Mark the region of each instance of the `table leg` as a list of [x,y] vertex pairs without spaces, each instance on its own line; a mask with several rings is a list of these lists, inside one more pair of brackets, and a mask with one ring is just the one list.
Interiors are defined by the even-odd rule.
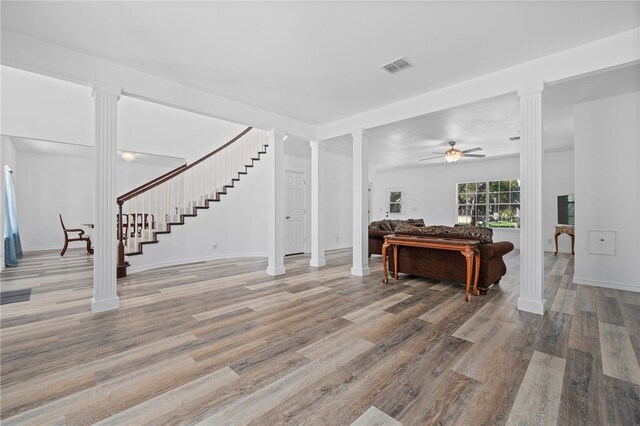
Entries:
[[558,251],[558,237],[559,233],[557,231],[555,234],[554,232],[555,247],[555,251],[554,255],[557,255]]
[[394,245],[394,277],[397,281],[398,279],[398,265],[397,261],[398,255],[398,250],[399,246],[398,245]]
[[574,255],[574,247],[575,235],[571,234],[570,233],[571,241],[571,253],[573,257]]
[[388,283],[388,278],[387,257],[387,249],[389,245],[390,244],[386,241],[385,241],[382,247],[382,254],[383,268],[384,274],[383,283],[386,284]]
[[470,294],[472,275],[472,265],[473,259],[472,254],[469,248],[464,249],[466,250],[460,252],[465,256],[466,264],[466,282],[465,301],[470,302]]
[[480,251],[476,249],[474,259],[475,268],[474,277],[474,288],[473,293],[475,296],[479,296],[478,285],[479,276],[480,264]]

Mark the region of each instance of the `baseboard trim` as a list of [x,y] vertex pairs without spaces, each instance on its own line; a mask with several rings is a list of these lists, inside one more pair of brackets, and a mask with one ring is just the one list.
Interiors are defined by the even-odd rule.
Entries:
[[350,244],[346,244],[348,245],[340,245],[325,247],[325,252],[331,250],[338,250],[343,249],[352,248],[352,245]]
[[366,276],[370,274],[370,268],[368,267],[352,267],[351,270],[351,275],[358,276]]
[[546,308],[546,300],[541,301],[543,302],[529,300],[527,299],[519,298],[517,302],[517,308],[518,310],[527,312],[539,315],[544,315]]
[[607,282],[591,280],[580,278],[574,276],[573,282],[576,284],[617,290],[621,290],[635,292],[640,292],[640,286],[636,285],[623,283]]
[[268,275],[273,276],[277,276],[284,275],[286,271],[284,266],[279,266],[277,267],[267,267],[266,272]]
[[93,313],[98,313],[118,309],[119,307],[119,298],[116,296],[107,299],[97,300],[94,298],[91,299],[91,309]]
[[[251,253],[244,252],[240,253],[230,253],[222,255],[205,257],[174,260],[143,265],[133,265],[128,268],[127,275],[133,274],[165,267],[185,265],[216,260],[235,258],[251,258],[249,257],[264,258],[268,257],[266,253]],[[129,259],[130,263],[132,260],[130,257]]]
[[[32,247],[23,247],[23,252],[42,251],[54,250],[61,251],[62,247],[62,243],[54,246]],[[74,243],[74,246],[70,246],[67,250],[76,249],[82,249],[86,251],[86,244],[84,247],[80,245],[75,245]]]
[[310,266],[315,267],[321,267],[326,266],[326,259],[322,258],[323,259],[311,259],[310,262]]

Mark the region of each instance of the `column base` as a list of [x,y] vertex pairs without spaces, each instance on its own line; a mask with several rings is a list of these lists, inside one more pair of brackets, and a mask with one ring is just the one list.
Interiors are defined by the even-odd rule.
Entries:
[[271,276],[276,276],[283,275],[285,274],[285,270],[284,266],[275,267],[269,266],[268,266],[266,270],[266,273]]
[[94,298],[91,299],[91,309],[93,313],[97,313],[112,310],[119,309],[119,300],[118,295],[107,299],[97,300]]
[[535,301],[523,298],[519,298],[517,302],[517,309],[521,311],[527,312],[539,315],[544,315],[546,311],[546,298],[541,301]]
[[351,274],[357,276],[366,276],[370,274],[370,268],[368,267],[352,267],[351,270]]
[[315,267],[321,267],[326,266],[326,260],[323,258],[319,259],[311,259],[310,262],[310,266]]

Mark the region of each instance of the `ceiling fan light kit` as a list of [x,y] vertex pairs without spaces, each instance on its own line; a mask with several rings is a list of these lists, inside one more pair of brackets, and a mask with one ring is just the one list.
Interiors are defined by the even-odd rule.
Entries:
[[421,159],[418,161],[423,161],[440,158],[444,158],[446,162],[451,163],[457,162],[461,157],[465,156],[477,158],[482,158],[486,156],[482,154],[469,154],[469,153],[483,150],[479,147],[469,149],[462,151],[455,148],[456,141],[450,141],[449,144],[452,147],[446,151],[442,154],[438,156]]
[[458,161],[462,156],[462,155],[461,151],[451,148],[451,149],[447,151],[445,156],[445,160],[450,163]]

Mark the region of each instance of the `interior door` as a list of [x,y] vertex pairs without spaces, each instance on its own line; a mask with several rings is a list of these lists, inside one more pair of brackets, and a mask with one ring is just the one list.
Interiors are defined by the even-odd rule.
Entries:
[[304,236],[305,210],[305,180],[304,173],[291,171],[286,171],[286,186],[285,225],[286,232],[285,251],[285,255],[295,254],[304,252],[305,237]]

